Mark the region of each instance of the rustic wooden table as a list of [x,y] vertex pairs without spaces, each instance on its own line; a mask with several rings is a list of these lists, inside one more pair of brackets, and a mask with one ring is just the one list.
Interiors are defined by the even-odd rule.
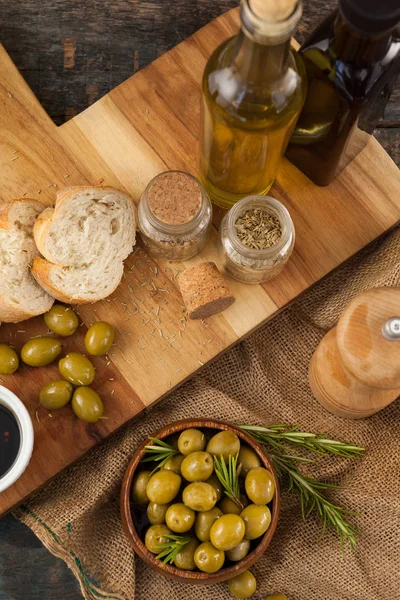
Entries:
[[[0,0],[0,40],[51,117],[59,124],[77,114],[121,82],[223,12],[237,5],[238,0],[132,0],[27,0]],[[0,522],[0,600],[78,600],[81,596],[75,579],[64,564],[50,555],[32,533],[9,515]],[[400,164],[400,86],[398,86],[386,110],[385,116],[375,135],[396,162]],[[304,17],[296,35],[299,41],[336,5],[336,0],[304,0]]]

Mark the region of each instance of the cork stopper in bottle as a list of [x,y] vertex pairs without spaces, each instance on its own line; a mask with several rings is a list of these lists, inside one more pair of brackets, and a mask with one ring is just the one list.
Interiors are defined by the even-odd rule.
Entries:
[[249,0],[249,4],[252,11],[256,16],[265,21],[272,22],[278,22],[287,19],[294,11],[298,3],[298,0]]

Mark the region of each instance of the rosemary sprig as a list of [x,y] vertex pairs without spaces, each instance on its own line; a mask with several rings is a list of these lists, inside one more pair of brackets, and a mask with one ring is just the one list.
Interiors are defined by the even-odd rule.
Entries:
[[147,462],[156,462],[158,463],[151,473],[153,473],[158,470],[162,468],[172,457],[180,452],[167,443],[163,441],[153,437],[148,438],[154,443],[145,446],[146,452],[145,451],[146,456],[140,461],[144,463]]
[[344,457],[351,457],[363,455],[365,449],[359,446],[346,442],[329,439],[323,434],[317,434],[299,431],[299,426],[277,425],[272,425],[267,427],[242,425],[241,428],[249,433],[256,439],[262,443],[282,452],[286,452],[287,448],[286,444],[297,446],[305,450],[324,455],[333,454]]
[[228,467],[224,458],[221,454],[219,460],[217,456],[214,456],[214,467],[216,475],[223,486],[225,494],[236,504],[243,510],[244,506],[240,498],[239,473],[240,475],[241,466],[237,466],[238,455],[234,456],[229,454]]
[[343,552],[345,543],[348,542],[351,550],[354,550],[356,543],[356,538],[359,532],[346,520],[347,515],[355,514],[354,512],[343,508],[333,504],[323,493],[326,490],[339,487],[332,484],[320,482],[316,480],[301,474],[297,468],[296,459],[281,456],[279,457],[273,456],[271,457],[279,477],[287,476],[289,486],[289,491],[297,490],[300,498],[302,516],[304,520],[315,510],[322,521],[322,530],[320,538],[322,538],[325,532],[328,527],[334,529],[339,537]]
[[160,552],[155,558],[162,560],[163,564],[173,563],[175,558],[180,551],[185,545],[191,541],[191,536],[184,536],[168,534],[161,536],[167,539],[167,542],[159,545]]
[[273,425],[266,427],[245,425],[240,427],[262,444],[270,454],[280,480],[287,479],[289,491],[295,491],[299,494],[303,519],[306,519],[314,510],[322,521],[322,538],[327,528],[331,528],[337,532],[343,550],[345,542],[349,544],[351,551],[355,548],[358,532],[347,520],[347,516],[355,513],[336,505],[335,506],[323,492],[338,486],[318,481],[300,473],[297,462],[315,462],[310,458],[288,454],[289,446],[295,446],[299,449],[319,454],[325,456],[331,454],[344,457],[360,457],[364,452],[364,448],[345,442],[329,439],[325,435],[308,433],[300,431],[298,426],[278,425]]

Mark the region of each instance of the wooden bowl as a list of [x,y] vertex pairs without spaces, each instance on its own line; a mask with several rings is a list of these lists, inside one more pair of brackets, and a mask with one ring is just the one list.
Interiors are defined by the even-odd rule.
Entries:
[[146,547],[135,527],[131,512],[131,489],[134,476],[145,453],[145,446],[151,443],[148,438],[141,444],[132,457],[124,476],[121,492],[121,515],[124,530],[134,550],[148,565],[161,574],[177,581],[195,584],[210,584],[228,580],[248,569],[256,562],[265,551],[269,545],[276,529],[280,510],[280,493],[279,482],[271,460],[258,443],[250,436],[239,428],[224,422],[202,419],[187,419],[170,424],[151,435],[156,438],[165,439],[171,435],[189,428],[228,430],[233,432],[257,453],[263,466],[269,470],[273,475],[276,492],[271,503],[271,523],[267,531],[260,539],[258,544],[244,559],[213,574],[209,574],[198,571],[187,571],[179,569],[172,565],[165,565],[153,554]]

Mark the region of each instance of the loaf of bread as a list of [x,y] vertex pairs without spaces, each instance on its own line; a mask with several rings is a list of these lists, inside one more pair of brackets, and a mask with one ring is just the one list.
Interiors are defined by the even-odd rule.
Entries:
[[114,291],[120,282],[123,272],[123,262],[131,252],[135,241],[136,224],[133,200],[126,194],[111,187],[71,187],[58,194],[54,209],[46,208],[34,224],[34,238],[39,251],[44,258],[36,256],[31,271],[38,283],[50,294],[60,301],[75,304],[94,302],[106,297]]
[[178,278],[178,284],[190,319],[204,319],[220,312],[231,306],[235,300],[230,291],[221,273],[213,262],[206,262],[194,266],[187,269],[180,274]]
[[32,276],[29,269],[38,253],[33,237],[32,229],[37,215],[41,213],[44,207],[41,203],[34,200],[25,199],[15,200],[2,206],[0,212],[0,321],[9,322],[18,322],[43,313],[50,309],[54,300],[35,280]]

